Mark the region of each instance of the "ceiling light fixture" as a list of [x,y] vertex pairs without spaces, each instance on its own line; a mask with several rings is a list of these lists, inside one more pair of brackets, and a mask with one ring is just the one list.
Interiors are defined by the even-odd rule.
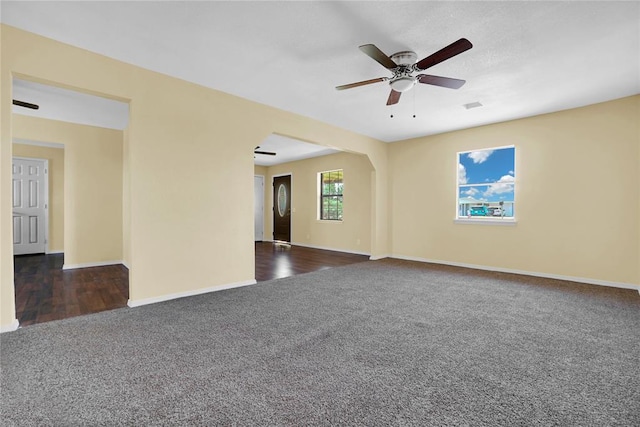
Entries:
[[403,92],[409,91],[418,83],[426,84],[455,89],[459,89],[465,82],[464,80],[426,74],[420,74],[414,75],[455,56],[473,47],[466,38],[462,38],[417,62],[417,54],[412,51],[402,51],[388,56],[372,43],[359,46],[360,50],[384,67],[393,73],[393,77],[380,77],[344,85],[336,86],[337,90],[349,89],[380,82],[388,82],[391,89],[386,105],[389,106],[397,104]]
[[397,92],[405,92],[411,89],[415,85],[417,81],[415,77],[411,77],[403,76],[392,80],[390,83],[391,88]]

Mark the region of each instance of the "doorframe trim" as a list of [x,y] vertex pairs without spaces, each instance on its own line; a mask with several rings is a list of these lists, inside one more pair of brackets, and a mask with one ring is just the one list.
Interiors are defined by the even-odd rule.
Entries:
[[272,183],[273,182],[273,178],[285,176],[291,176],[294,174],[291,172],[285,172],[287,173],[282,173],[271,175],[272,179]]
[[44,196],[45,213],[44,224],[44,236],[45,244],[44,248],[45,254],[49,254],[49,172],[49,164],[48,159],[38,158],[32,157],[16,156],[12,156],[12,159],[36,161],[42,161],[44,164],[45,171],[44,190],[43,188]]
[[[254,172],[254,197],[255,195],[255,177],[261,177],[262,179],[262,213],[261,217],[262,225],[262,237],[261,241],[264,241],[265,227],[265,187],[266,176],[261,174],[255,174]],[[255,205],[254,207],[254,216],[255,214]],[[254,240],[255,238],[255,229],[254,231]]]
[[12,143],[15,144],[29,145],[36,146],[40,146],[50,148],[65,149],[65,145],[61,143],[49,142],[40,141],[18,138],[13,138]]

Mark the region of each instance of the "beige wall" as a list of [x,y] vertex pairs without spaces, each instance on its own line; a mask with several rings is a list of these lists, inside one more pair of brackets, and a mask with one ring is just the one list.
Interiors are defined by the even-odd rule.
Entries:
[[13,115],[13,132],[14,138],[64,144],[64,177],[64,236],[65,266],[70,266],[104,262],[117,262],[122,260],[123,215],[122,211],[123,143],[123,132],[114,130],[18,115]]
[[[392,217],[392,251],[393,255],[590,279],[626,284],[638,284],[640,276],[638,268],[640,234],[639,147],[640,95],[619,100],[566,111],[391,144],[389,149]],[[516,206],[517,226],[500,226],[454,223],[456,196],[457,152],[511,144],[516,146]]]
[[[11,231],[11,142],[16,125],[10,117],[11,75],[130,101],[130,120],[120,164],[125,164],[120,179],[120,205],[129,206],[120,214],[121,234],[130,271],[130,299],[137,304],[236,283],[246,283],[254,280],[253,233],[253,149],[271,133],[366,155],[372,165],[370,247],[374,258],[393,252],[400,255],[503,267],[638,284],[639,195],[638,113],[637,98],[544,116],[394,144],[388,144],[314,120],[269,107],[143,69],[3,25],[1,29],[0,124],[0,329],[15,325]],[[514,143],[518,148],[518,226],[502,228],[452,224],[455,196],[455,151]],[[539,207],[552,203],[572,210],[595,197],[605,206],[622,206],[609,215],[562,218]],[[65,205],[65,251],[69,246],[66,238],[69,208]],[[600,194],[584,189],[593,184]],[[482,244],[480,251],[468,242]],[[393,248],[389,239],[393,229]]]
[[[126,137],[124,178],[119,182],[130,189],[121,192],[129,206],[128,213],[123,212],[125,257],[130,268],[130,297],[132,305],[231,284],[252,282],[255,276],[253,250],[253,149],[272,132],[318,144],[366,154],[375,168],[374,212],[371,228],[373,254],[389,253],[386,176],[387,146],[382,142],[307,118],[272,108],[136,67],[7,26],[2,24],[2,48],[0,105],[10,105],[11,75],[71,88],[130,102],[130,121]],[[6,236],[10,235],[10,162],[4,156],[11,156],[12,121],[10,112],[2,111],[1,115],[0,214],[0,263],[2,270],[0,288],[0,327],[11,325],[15,318],[13,291],[11,246]]]
[[64,252],[64,150],[61,148],[56,148],[36,145],[18,144],[13,143],[13,156],[22,157],[44,159],[48,160],[48,187],[49,195],[48,244],[48,252]]
[[[265,239],[269,241],[273,231],[273,193],[271,184],[275,175],[292,174],[292,224],[291,235],[292,243],[351,252],[370,254],[371,248],[371,184],[373,168],[366,156],[348,153],[339,153],[330,155],[272,166],[268,168],[265,183]],[[318,221],[318,173],[341,168],[344,172],[344,188],[343,221]]]

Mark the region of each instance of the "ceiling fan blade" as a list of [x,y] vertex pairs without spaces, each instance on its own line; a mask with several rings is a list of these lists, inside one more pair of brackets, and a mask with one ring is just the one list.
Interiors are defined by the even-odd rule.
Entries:
[[386,68],[391,69],[397,68],[398,66],[390,57],[385,54],[378,48],[372,44],[367,44],[358,47],[363,52]]
[[385,78],[374,78],[376,79],[372,79],[344,85],[338,86],[337,85],[336,90],[341,90],[348,89],[361,86],[370,84],[385,81],[389,79]]
[[425,58],[415,64],[418,70],[424,70],[446,60],[472,48],[473,45],[466,38],[462,38]]
[[386,105],[389,106],[389,105],[393,105],[398,103],[401,95],[401,92],[398,92],[392,89],[391,91]]
[[26,102],[13,99],[11,104],[22,107],[36,110],[40,108],[39,107],[38,105]]
[[431,75],[425,75],[421,74],[416,76],[417,79],[420,83],[434,85],[454,89],[458,89],[463,86],[467,81],[463,80],[451,78]]
[[258,154],[267,155],[275,156],[277,154],[274,152],[256,151],[254,151],[254,154]]

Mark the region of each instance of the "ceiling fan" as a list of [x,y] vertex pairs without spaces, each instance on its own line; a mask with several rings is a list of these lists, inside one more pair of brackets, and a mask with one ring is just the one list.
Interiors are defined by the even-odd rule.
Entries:
[[336,86],[336,90],[343,90],[379,82],[389,81],[391,91],[386,105],[397,104],[402,93],[408,91],[417,83],[429,84],[458,90],[464,84],[466,80],[423,74],[414,75],[463,52],[472,48],[472,44],[467,39],[462,38],[416,63],[417,55],[412,51],[404,51],[388,56],[373,44],[361,45],[359,49],[393,73],[393,77],[382,77],[344,85]]
[[276,154],[275,152],[259,151],[260,146],[256,146],[256,147],[254,150],[254,154],[258,154],[265,155],[275,156]]
[[12,104],[18,106],[22,107],[36,110],[39,109],[39,105],[34,104],[18,100],[14,99],[12,100]]

